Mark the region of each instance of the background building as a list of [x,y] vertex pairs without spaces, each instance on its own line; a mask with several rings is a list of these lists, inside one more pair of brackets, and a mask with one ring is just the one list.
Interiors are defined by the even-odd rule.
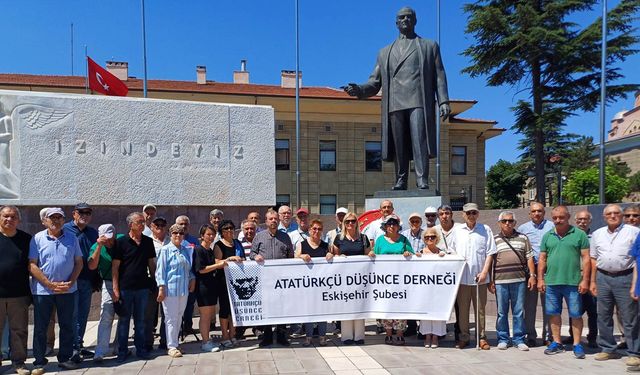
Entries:
[[[365,200],[377,191],[389,189],[395,182],[393,163],[381,162],[380,97],[375,97],[365,100],[352,99],[340,89],[325,87],[303,87],[300,75],[300,176],[301,204],[317,214],[333,214],[338,206],[344,206],[359,213],[364,210]],[[233,72],[233,83],[212,82],[206,79],[206,66],[196,67],[196,81],[148,80],[148,97],[153,98],[210,102],[268,105],[275,109],[275,145],[264,145],[275,148],[276,160],[276,184],[277,204],[289,203],[296,206],[296,199],[295,88],[295,72],[282,70],[280,85],[252,84],[243,62],[240,70]],[[485,147],[487,139],[500,135],[505,130],[497,127],[495,121],[462,118],[458,116],[476,104],[476,100],[451,100],[452,117],[441,125],[441,193],[444,201],[460,207],[465,201],[474,201],[483,207],[485,199]],[[85,93],[85,78],[76,76],[58,76],[15,74],[0,74],[0,89],[74,93]],[[107,62],[107,68],[127,84],[130,97],[142,97],[142,80],[128,76],[128,64],[124,62]],[[435,158],[430,165],[431,189],[435,194]],[[415,181],[412,174],[408,187],[415,188]],[[211,203],[224,205],[221,201]]]

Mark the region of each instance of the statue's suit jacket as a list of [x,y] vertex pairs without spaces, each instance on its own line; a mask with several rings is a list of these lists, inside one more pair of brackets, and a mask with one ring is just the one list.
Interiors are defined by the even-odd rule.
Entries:
[[[362,93],[359,97],[364,98],[375,95],[382,89],[381,117],[382,133],[382,158],[386,161],[394,161],[395,153],[389,121],[389,95],[393,95],[390,91],[390,81],[394,79],[403,79],[398,74],[403,63],[411,53],[418,53],[420,68],[421,80],[420,78],[425,118],[425,125],[427,132],[427,144],[430,158],[435,157],[437,152],[436,141],[436,98],[438,105],[449,102],[446,77],[440,54],[439,47],[435,41],[417,37],[413,40],[412,47],[408,48],[394,71],[390,71],[389,62],[391,50],[395,42],[381,49],[377,57],[376,65],[367,82],[361,86]],[[408,152],[412,155],[411,150],[402,150]]]

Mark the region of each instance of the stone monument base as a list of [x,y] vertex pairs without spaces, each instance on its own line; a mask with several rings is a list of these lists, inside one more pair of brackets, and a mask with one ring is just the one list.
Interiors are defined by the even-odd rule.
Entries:
[[400,217],[404,229],[409,228],[408,218],[411,213],[416,212],[420,214],[423,220],[423,225],[425,221],[424,214],[425,209],[429,206],[438,207],[442,204],[442,196],[436,195],[433,190],[418,190],[396,191],[391,190],[387,191],[379,191],[375,193],[373,198],[367,198],[365,201],[365,210],[379,209],[380,203],[384,200],[392,200],[394,207],[394,213]]

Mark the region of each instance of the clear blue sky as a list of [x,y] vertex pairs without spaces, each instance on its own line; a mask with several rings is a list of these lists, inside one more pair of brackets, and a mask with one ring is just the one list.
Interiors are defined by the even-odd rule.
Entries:
[[[195,80],[195,65],[207,65],[207,79],[230,83],[233,70],[238,70],[240,59],[247,59],[252,83],[279,84],[281,70],[295,68],[294,0],[262,1],[192,0],[186,1],[146,0],[148,78],[156,79]],[[84,75],[84,45],[88,47],[89,55],[101,64],[110,59],[129,62],[129,75],[139,77],[143,76],[140,0],[88,1],[84,0],[46,1],[23,0],[19,1],[0,0],[3,17],[0,27],[4,51],[0,60],[0,73],[71,75],[70,23],[74,23],[74,74]],[[408,5],[416,9],[418,17],[417,31],[422,37],[436,38],[435,0],[405,1],[386,0],[300,1],[300,63],[304,85],[339,87],[348,82],[364,82],[372,69],[377,51],[397,36],[393,18],[400,7]],[[450,98],[478,100],[478,105],[461,116],[499,121],[498,126],[509,129],[514,121],[510,109],[518,97],[515,89],[508,87],[486,87],[484,78],[473,79],[459,72],[470,63],[460,53],[474,41],[464,33],[467,19],[461,8],[466,1],[442,0],[441,49],[449,83]],[[501,136],[488,141],[486,167],[491,167],[499,158],[515,161],[519,153],[515,148],[519,137],[508,131]],[[570,119],[567,130],[579,134],[592,135],[598,141],[599,113],[577,115]],[[640,56],[635,55],[622,66],[626,83],[640,82]],[[607,110],[607,122],[619,110],[632,108],[633,98],[611,105]],[[600,14],[600,9],[577,17],[576,22],[590,22]],[[619,1],[609,1],[609,8],[613,7]]]

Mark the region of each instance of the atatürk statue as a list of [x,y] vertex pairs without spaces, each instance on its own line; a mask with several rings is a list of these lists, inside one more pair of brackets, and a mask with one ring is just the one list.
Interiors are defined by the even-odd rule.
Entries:
[[406,190],[410,160],[414,160],[417,188],[428,189],[429,158],[434,158],[437,152],[436,137],[436,98],[439,105],[439,114],[444,120],[449,116],[450,111],[446,77],[438,45],[435,41],[421,38],[414,31],[417,20],[414,9],[406,7],[399,10],[396,17],[396,22],[400,35],[392,44],[385,47],[378,53],[376,65],[367,82],[361,85],[350,83],[343,89],[350,95],[361,99],[376,95],[382,88],[382,158],[386,161],[395,161],[396,176],[397,180],[393,190]]

